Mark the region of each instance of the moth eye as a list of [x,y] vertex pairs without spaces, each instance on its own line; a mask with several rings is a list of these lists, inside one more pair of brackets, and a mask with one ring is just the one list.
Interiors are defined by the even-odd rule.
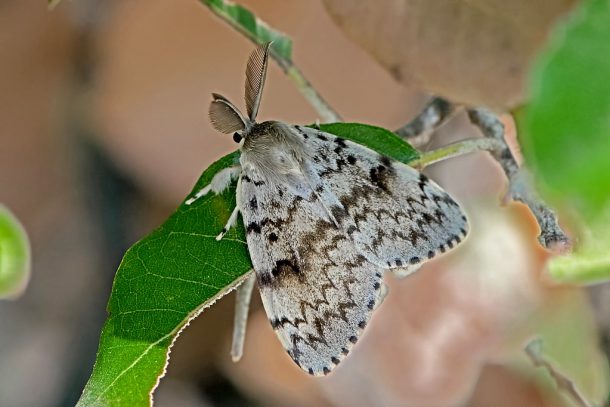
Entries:
[[237,143],[238,143],[242,140],[242,136],[236,132],[233,135],[233,140]]

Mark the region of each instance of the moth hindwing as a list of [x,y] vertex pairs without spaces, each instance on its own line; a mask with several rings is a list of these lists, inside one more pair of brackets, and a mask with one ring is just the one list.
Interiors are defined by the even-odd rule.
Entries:
[[[255,122],[266,72],[269,48],[268,43],[254,52],[248,65],[246,91],[247,117],[222,96],[214,95],[214,115],[223,110],[229,119],[217,120],[220,131],[236,128],[241,151],[240,165],[219,172],[209,186],[198,192],[187,204],[209,192],[220,192],[237,176],[237,205],[219,238],[235,223],[239,210],[243,218],[249,251],[263,303],[272,327],[294,362],[310,374],[321,375],[329,373],[349,352],[384,296],[383,272],[389,269],[401,276],[411,273],[426,261],[454,247],[465,238],[468,228],[466,217],[457,203],[435,183],[412,168],[355,143],[315,129],[290,125],[277,121]],[[241,355],[242,336],[236,339],[234,355]],[[242,320],[238,331],[245,331]]]

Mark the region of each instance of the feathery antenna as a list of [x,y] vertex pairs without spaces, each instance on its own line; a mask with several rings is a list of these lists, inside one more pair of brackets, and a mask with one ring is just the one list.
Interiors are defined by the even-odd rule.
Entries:
[[258,112],[267,71],[269,51],[272,42],[267,42],[253,51],[249,58],[246,70],[245,99],[248,116],[251,121],[254,122]]
[[211,103],[209,109],[209,116],[212,124],[215,129],[223,133],[227,134],[238,131],[244,130],[247,126],[247,119],[245,119],[237,107],[234,105],[227,99],[221,95],[214,93],[212,95],[214,100]]

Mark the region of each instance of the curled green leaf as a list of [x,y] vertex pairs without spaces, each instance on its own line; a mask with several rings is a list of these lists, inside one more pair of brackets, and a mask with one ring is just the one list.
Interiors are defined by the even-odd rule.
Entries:
[[574,252],[567,255],[552,258],[549,262],[548,267],[549,273],[556,281],[563,282],[583,284],[588,284],[602,281],[610,279],[610,210],[605,213],[591,222],[591,226],[583,228],[580,240]]
[[10,299],[18,296],[24,291],[29,279],[31,266],[30,251],[30,244],[25,230],[13,214],[4,206],[0,204],[0,299]]
[[519,123],[522,149],[537,178],[542,193],[559,208],[564,208],[576,214],[581,234],[578,238],[578,246],[573,254],[552,259],[549,264],[550,276],[561,282],[590,283],[610,278],[610,258],[608,254],[610,246],[610,218],[605,212],[610,205],[610,84],[607,77],[610,70],[610,48],[607,43],[610,36],[610,8],[606,0],[588,0],[582,2],[563,24],[559,25],[553,34],[549,45],[539,58],[532,75],[530,102],[519,115]]
[[199,0],[206,6],[256,43],[261,44],[272,41],[272,51],[278,57],[289,63],[292,59],[292,40],[284,34],[270,27],[264,22],[255,16],[251,11],[244,7],[227,0]]
[[522,149],[535,173],[546,196],[560,207],[570,207],[575,209],[585,218],[595,219],[610,202],[610,82],[607,77],[610,70],[610,9],[607,0],[588,0],[581,3],[570,17],[556,29],[547,48],[540,56],[535,66],[530,83],[530,102],[525,108],[519,124]]

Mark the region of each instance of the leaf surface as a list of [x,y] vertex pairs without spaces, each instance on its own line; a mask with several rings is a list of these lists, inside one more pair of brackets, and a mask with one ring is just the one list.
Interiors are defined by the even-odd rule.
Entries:
[[579,226],[578,246],[573,254],[552,259],[549,265],[549,272],[556,280],[583,283],[590,283],[610,278],[610,137],[610,82],[607,77],[610,70],[610,6],[606,0],[591,0],[583,2],[563,25],[559,26],[553,35],[549,45],[539,58],[530,81],[531,101],[518,116],[519,135],[523,152],[537,179],[539,188],[548,200],[567,213],[573,213]]
[[29,279],[30,273],[30,244],[26,233],[20,223],[12,213],[4,206],[0,204],[0,299],[9,299],[18,297],[24,291]]
[[270,27],[264,22],[255,16],[251,11],[244,7],[227,0],[200,0],[200,2],[208,7],[215,13],[223,17],[241,32],[258,44],[263,44],[270,41],[273,41],[271,50],[281,58],[287,61],[291,61],[292,55],[292,40],[284,34]]
[[563,15],[575,4],[575,0],[557,0],[552,2],[540,0],[383,0],[371,1],[349,0],[323,0],[324,5],[333,19],[349,38],[362,47],[386,69],[396,80],[410,86],[416,85],[448,100],[474,106],[484,106],[503,110],[519,105],[523,100],[529,64],[544,43],[550,29],[559,16]]

